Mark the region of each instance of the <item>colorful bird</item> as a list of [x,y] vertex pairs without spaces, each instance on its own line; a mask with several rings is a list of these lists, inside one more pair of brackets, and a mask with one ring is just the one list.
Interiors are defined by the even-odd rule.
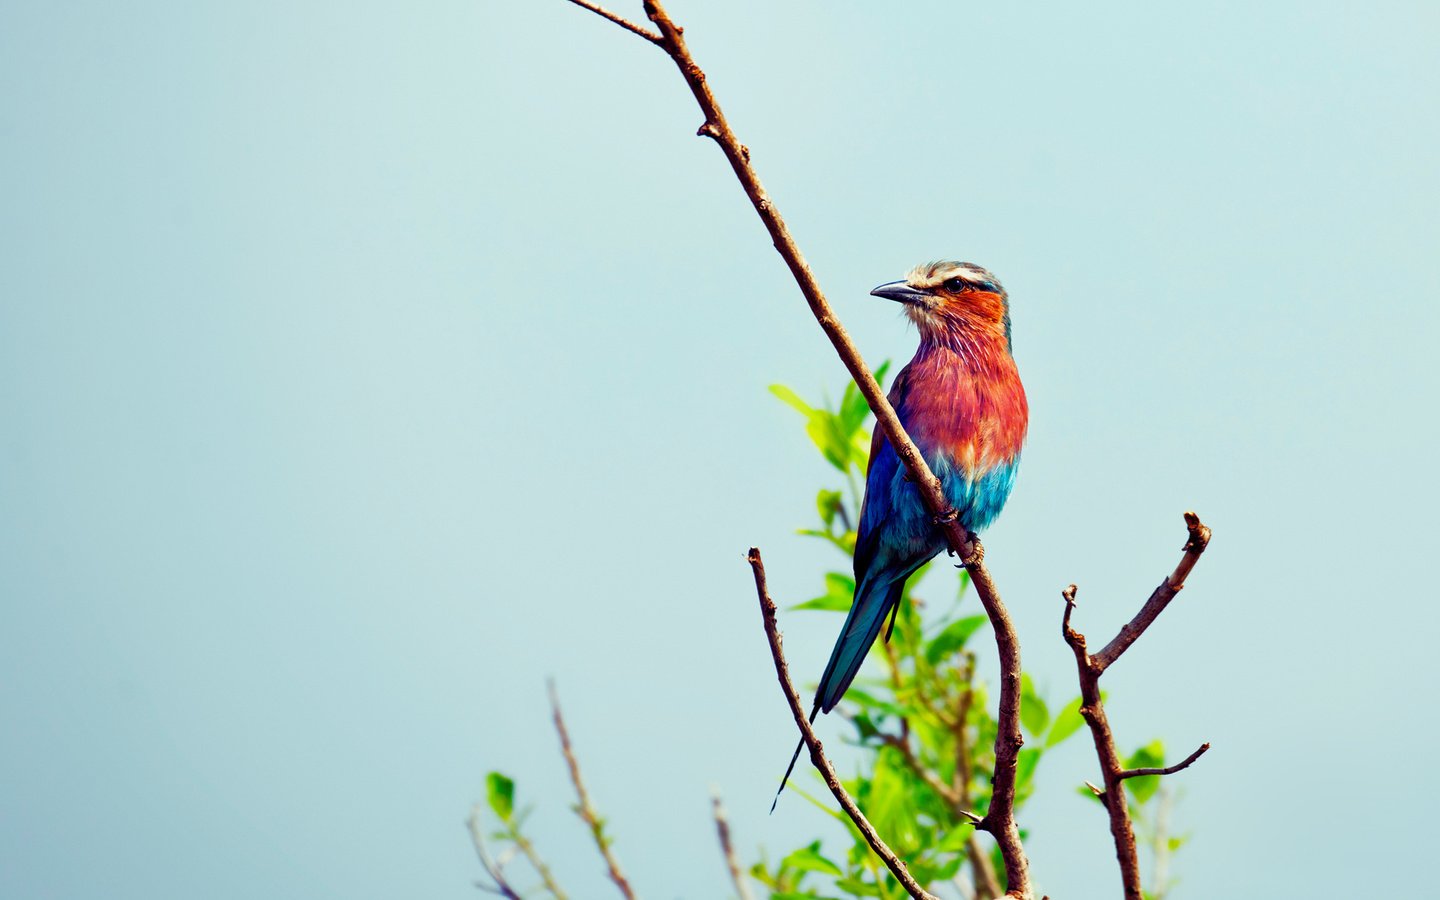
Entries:
[[[919,332],[920,342],[914,358],[896,377],[888,397],[904,427],[940,481],[962,527],[978,533],[996,518],[1011,493],[1028,424],[1028,405],[1012,354],[1008,296],[996,278],[984,268],[965,262],[943,261],[915,267],[904,280],[878,286],[870,294],[902,303]],[[888,617],[892,628],[905,583],[916,570],[948,546],[891,445],[877,427],[873,437],[854,559],[855,591],[852,605],[819,684],[811,716],[831,711],[848,689]],[[797,749],[780,787],[782,791],[801,748]]]

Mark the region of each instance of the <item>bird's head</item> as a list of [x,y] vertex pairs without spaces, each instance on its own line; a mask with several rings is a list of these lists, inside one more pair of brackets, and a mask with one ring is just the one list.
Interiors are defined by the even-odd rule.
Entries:
[[902,280],[881,285],[872,291],[872,295],[904,303],[906,315],[916,324],[924,339],[947,343],[956,339],[969,341],[991,336],[1004,339],[1007,350],[1010,344],[1010,322],[1008,296],[996,277],[987,270],[973,263],[952,261],[939,261],[917,266]]

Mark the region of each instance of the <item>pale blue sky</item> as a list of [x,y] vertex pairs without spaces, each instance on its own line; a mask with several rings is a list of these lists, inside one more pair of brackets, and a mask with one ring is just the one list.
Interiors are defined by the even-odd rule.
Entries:
[[[387,3],[20,3],[0,6],[0,877],[0,896],[22,898],[471,897],[476,870],[460,823],[492,767],[516,776],[539,843],[578,898],[610,892],[574,818],[544,704],[544,676],[557,677],[594,792],[643,897],[726,896],[708,817],[708,786],[725,791],[741,848],[783,851],[824,828],[822,816],[794,799],[764,815],[793,738],[762,640],[743,550],[760,544],[782,603],[812,596],[829,553],[793,534],[832,475],[766,384],[838,390],[843,374],[715,147],[692,136],[701,119],[672,65],[656,50],[559,0]],[[909,357],[914,332],[868,289],[936,256],[971,259],[995,270],[1012,293],[1017,354],[1034,419],[1016,493],[986,544],[1036,680],[1058,699],[1073,694],[1073,663],[1058,634],[1061,586],[1080,582],[1079,626],[1099,637],[1128,617],[1177,557],[1186,507],[1215,526],[1215,542],[1178,604],[1107,678],[1112,717],[1127,746],[1160,736],[1181,753],[1208,739],[1214,751],[1184,776],[1179,823],[1192,831],[1174,897],[1353,896],[1425,855],[1433,828],[1437,607],[1430,595],[1440,283],[1440,13],[1429,3],[844,4],[674,1],[673,11],[841,315],[870,361]],[[1080,739],[1047,761],[1024,821],[1039,887],[1071,900],[1116,895],[1104,818],[1072,789],[1095,768]],[[782,618],[795,673],[813,679],[829,651],[836,620],[797,612]]]

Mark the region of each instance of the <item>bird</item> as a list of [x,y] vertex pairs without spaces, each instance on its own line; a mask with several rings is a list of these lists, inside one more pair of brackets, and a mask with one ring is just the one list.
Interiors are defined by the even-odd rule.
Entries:
[[[974,263],[944,260],[916,266],[904,279],[880,285],[870,295],[898,302],[920,336],[915,355],[896,377],[887,396],[903,426],[942,485],[943,493],[968,533],[979,533],[996,519],[1011,494],[1028,426],[1028,403],[1013,356],[1009,297],[997,277]],[[906,581],[916,570],[948,547],[945,538],[888,439],[878,428],[873,435],[853,561],[856,588],[850,609],[819,682],[809,720],[834,709],[850,686],[888,617],[892,630]],[[782,780],[777,802],[803,747],[802,739]]]

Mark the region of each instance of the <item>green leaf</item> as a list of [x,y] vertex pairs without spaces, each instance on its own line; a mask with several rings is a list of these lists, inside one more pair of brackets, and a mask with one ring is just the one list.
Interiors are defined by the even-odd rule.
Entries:
[[962,618],[946,626],[942,631],[929,641],[924,654],[927,661],[933,666],[963,648],[971,636],[989,621],[985,615],[975,615]]
[[877,897],[881,896],[878,886],[855,878],[842,878],[835,881],[835,887],[853,896]]
[[845,699],[855,703],[863,708],[898,717],[906,716],[906,710],[892,702],[878,698],[862,688],[852,685],[845,694]]
[[[788,789],[800,796],[821,812],[839,822],[853,825],[847,815],[841,811],[833,808],[833,798],[829,803],[823,802],[816,796],[808,792],[802,787],[792,782]],[[817,770],[814,774],[819,781],[819,774]]]
[[[1134,752],[1124,763],[1125,769],[1150,768],[1159,768],[1164,766],[1164,749],[1162,740],[1155,740]],[[1139,805],[1143,805],[1153,796],[1160,786],[1160,776],[1143,776],[1125,780],[1135,802]]]
[[490,772],[487,776],[487,799],[491,808],[502,822],[508,822],[512,816],[513,810],[514,784],[513,780],[498,772]]
[[836,414],[824,409],[813,407],[805,401],[791,388],[778,384],[768,386],[771,393],[807,418],[806,431],[826,459],[843,472],[848,470],[851,460],[851,434],[840,427],[840,421]]
[[802,414],[809,416],[816,411],[801,398],[790,387],[780,384],[771,384],[768,389],[772,394]]
[[1037,766],[1043,750],[1039,748],[1026,748],[1019,751],[1017,758],[1017,770],[1016,779],[1017,793],[1025,791],[1033,778]]
[[949,881],[957,874],[962,863],[962,857],[957,856],[937,867],[927,872],[926,882],[941,881]]
[[1032,680],[1028,673],[1023,673],[1022,677],[1021,692],[1021,717],[1022,723],[1031,734],[1039,736],[1044,734],[1050,722],[1050,717],[1046,705],[1036,691]]
[[857,732],[859,742],[863,743],[880,735],[881,731],[867,711],[862,708],[853,715],[852,722]]
[[815,871],[838,877],[843,876],[843,872],[838,865],[823,856],[820,851],[820,842],[816,841],[807,846],[795,851],[784,857],[781,862],[781,866],[803,871]]
[[841,426],[846,432],[852,435],[860,429],[870,412],[867,402],[853,381],[846,384],[837,415]]
[[973,831],[973,824],[967,819],[962,819],[955,827],[951,829],[935,847],[937,853],[957,853],[963,851],[967,846],[969,838]]
[[822,489],[817,496],[817,509],[821,518],[825,525],[830,526],[843,503],[842,492]]
[[855,583],[852,577],[836,572],[830,572],[825,575],[826,590],[824,594],[791,607],[796,610],[814,609],[821,610],[848,611],[853,601]]
[[1045,740],[1046,748],[1053,747],[1061,743],[1078,731],[1084,724],[1084,719],[1080,712],[1082,704],[1082,698],[1076,697],[1069,703],[1055,716]]
[[805,430],[822,454],[829,462],[842,472],[848,471],[852,456],[850,436],[842,432],[839,421],[836,416],[826,411],[816,410],[810,416]]
[[[853,433],[859,430],[871,412],[867,402],[855,383],[851,381],[845,387],[838,412],[838,417],[847,432]],[[890,361],[886,360],[874,373],[875,381],[883,387],[886,375],[890,366]]]

